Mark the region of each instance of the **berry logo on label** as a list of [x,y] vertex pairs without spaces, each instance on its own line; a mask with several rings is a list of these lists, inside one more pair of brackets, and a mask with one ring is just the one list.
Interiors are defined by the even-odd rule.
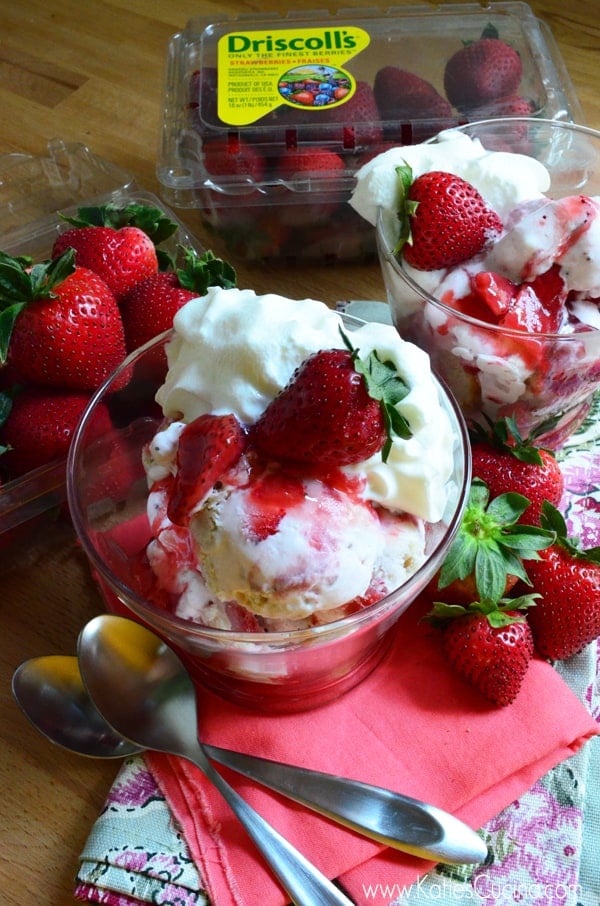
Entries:
[[278,83],[279,93],[284,100],[292,106],[309,107],[329,107],[343,103],[351,97],[355,89],[355,82],[351,75],[343,70],[328,66],[312,64],[308,66],[299,66],[287,71],[280,79]]
[[353,77],[342,68],[349,61],[369,45],[371,37],[363,29],[351,26],[339,26],[334,28],[288,29],[225,34],[218,41],[218,116],[225,123],[238,126],[254,123],[283,103],[298,107],[325,108],[344,103],[352,97],[356,86]]

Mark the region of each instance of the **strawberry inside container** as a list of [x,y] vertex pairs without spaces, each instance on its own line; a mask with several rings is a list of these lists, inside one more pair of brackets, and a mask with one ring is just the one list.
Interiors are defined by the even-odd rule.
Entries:
[[385,11],[341,10],[332,14],[297,12],[239,19],[194,19],[169,41],[162,137],[157,170],[164,198],[174,207],[195,209],[212,245],[221,253],[247,260],[281,259],[285,261],[361,262],[375,256],[374,232],[347,204],[358,168],[387,147],[426,141],[443,129],[492,116],[522,115],[582,121],[579,105],[549,30],[524,2],[493,3],[485,9],[477,3],[453,5],[451,9],[424,4]]

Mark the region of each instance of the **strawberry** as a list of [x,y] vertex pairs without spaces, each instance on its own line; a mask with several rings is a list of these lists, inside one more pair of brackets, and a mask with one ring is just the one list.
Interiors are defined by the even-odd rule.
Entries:
[[359,80],[356,84],[354,95],[342,103],[318,108],[285,105],[277,111],[277,125],[284,128],[287,126],[286,139],[288,147],[310,144],[325,146],[330,144],[339,151],[350,151],[359,153],[383,141],[383,131],[379,113],[372,86],[368,82]]
[[551,660],[568,658],[576,654],[600,635],[600,547],[581,549],[578,540],[568,536],[566,523],[561,513],[547,501],[542,508],[542,525],[556,533],[556,543],[541,553],[539,561],[530,565],[530,576],[541,597],[535,609],[529,616],[535,645],[540,654]]
[[[290,185],[289,205],[283,198],[279,210],[279,219],[282,224],[295,227],[315,225],[330,220],[339,204],[346,198],[346,191],[341,185],[337,192],[334,187],[336,179],[340,180],[344,175],[345,163],[337,153],[326,148],[303,147],[286,149],[278,159],[275,174],[279,178]],[[306,181],[314,178],[316,180],[328,180],[327,186],[322,188],[316,197],[304,189]],[[293,187],[300,183],[301,194]]]
[[475,41],[466,44],[447,61],[444,73],[444,88],[449,102],[460,110],[466,110],[486,104],[497,99],[517,93],[523,74],[522,61],[517,51],[499,38],[497,30],[493,28],[484,31],[482,37]]
[[73,226],[57,236],[52,251],[52,257],[57,258],[68,248],[75,249],[76,263],[97,273],[111,289],[118,302],[142,279],[158,270],[158,259],[155,243],[161,242],[176,230],[176,224],[165,216],[163,212],[151,206],[132,204],[120,208],[114,203],[103,206],[80,208],[77,217],[63,218]]
[[458,674],[487,699],[496,705],[505,706],[514,701],[520,689],[534,652],[534,648],[531,630],[526,618],[521,611],[534,603],[534,594],[513,599],[503,599],[496,604],[473,602],[466,607],[436,603],[427,618],[441,627],[441,642],[444,655]]
[[329,466],[344,465],[365,460],[381,450],[383,459],[387,458],[393,432],[405,437],[410,436],[410,427],[394,406],[409,392],[407,386],[389,362],[381,362],[374,351],[363,362],[344,336],[347,348],[321,350],[308,357],[296,370],[287,385],[269,405],[250,430],[251,442],[265,455],[276,459]]
[[436,133],[441,128],[447,127],[452,117],[452,108],[446,98],[442,97],[431,83],[411,72],[389,64],[376,73],[373,89],[380,116],[384,124],[384,132],[388,140],[392,138],[404,144],[409,144],[422,141]]
[[395,252],[402,252],[404,259],[415,268],[429,270],[450,267],[469,259],[483,250],[502,230],[502,223],[495,211],[489,207],[480,194],[472,185],[460,177],[443,171],[432,171],[424,173],[413,180],[411,169],[407,164],[397,168],[399,181],[401,236]]
[[517,522],[539,525],[543,502],[547,500],[556,507],[562,498],[564,486],[563,474],[553,453],[535,445],[535,440],[537,433],[544,433],[550,428],[547,423],[526,438],[522,438],[514,418],[504,418],[495,423],[486,418],[487,425],[473,424],[471,430],[472,464],[473,474],[486,483],[492,497],[498,496],[508,488],[527,497],[530,503]]
[[338,154],[325,148],[303,147],[297,148],[289,148],[282,153],[277,162],[277,175],[281,178],[287,180],[302,179],[306,180],[307,176],[313,173],[329,173],[333,178],[344,170],[345,166],[344,162]]
[[174,524],[186,525],[195,509],[197,509],[216,482],[228,468],[235,464],[245,449],[247,440],[245,430],[233,414],[223,415],[205,414],[190,422],[180,435],[176,461],[177,468],[171,497],[168,506],[168,517]]
[[[90,400],[91,394],[38,389],[26,389],[15,395],[10,413],[0,431],[2,442],[10,448],[3,458],[3,466],[13,478],[67,455],[71,440],[82,413]],[[111,428],[110,414],[104,404],[99,404],[93,429],[100,435]]]
[[30,267],[26,260],[0,255],[0,272],[2,279],[0,294],[0,362],[8,361],[21,382],[53,387],[65,390],[95,390],[126,355],[122,319],[113,294],[101,278],[86,268],[74,266],[74,250],[69,250],[59,258]]
[[476,476],[472,481],[467,505],[458,531],[447,553],[441,568],[430,585],[430,589],[442,590],[446,602],[462,604],[466,601],[477,600],[485,604],[498,602],[520,580],[531,586],[532,582],[524,566],[524,559],[533,562],[540,556],[539,551],[549,547],[554,541],[554,532],[540,527],[522,524],[519,520],[529,505],[529,500],[522,494],[507,492],[492,498],[487,484]]
[[122,305],[122,315],[127,351],[133,351],[159,334],[171,328],[175,313],[190,299],[205,294],[209,286],[219,286],[232,289],[236,284],[236,275],[233,267],[209,251],[200,256],[190,247],[183,251],[183,262],[175,271],[157,272],[139,282],[125,298]]
[[265,161],[262,155],[249,143],[233,134],[226,139],[212,139],[204,142],[203,147],[204,168],[210,177],[235,177],[235,185],[238,186],[241,179],[250,183],[261,183],[265,175]]
[[[535,113],[536,109],[534,102],[529,98],[517,94],[513,94],[492,100],[488,103],[473,109],[469,111],[469,120],[474,121],[487,118],[512,116],[519,117],[530,117]],[[513,142],[515,138],[525,136],[528,128],[524,125],[516,131],[511,130],[510,135]],[[487,136],[486,139],[486,147],[490,147]],[[494,149],[500,150],[495,144]],[[505,149],[510,151],[510,145]]]
[[384,138],[378,110],[372,87],[367,81],[357,81],[354,93],[350,99],[339,105],[327,108],[317,122],[326,124],[323,130],[319,132],[322,140],[341,142],[343,148],[348,150],[359,151],[381,142]]

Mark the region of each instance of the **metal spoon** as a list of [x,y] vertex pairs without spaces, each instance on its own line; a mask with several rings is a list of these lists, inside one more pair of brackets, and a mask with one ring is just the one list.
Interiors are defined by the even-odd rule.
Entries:
[[183,757],[197,766],[222,795],[296,906],[351,906],[351,901],[242,798],[223,778],[208,759],[198,739],[195,688],[176,655],[158,637],[133,621],[110,615],[103,615],[92,620],[81,632],[78,647],[80,668],[85,685],[99,711],[117,732],[139,746]]
[[[393,847],[435,861],[480,863],[487,855],[485,844],[473,830],[448,813],[409,797],[365,783],[204,744],[204,749],[210,758],[292,799],[361,834]],[[14,696],[27,717],[48,739],[66,749],[88,757],[118,758],[137,753],[143,749],[116,733],[100,714],[83,683],[77,659],[69,656],[51,655],[27,660],[14,672],[12,686]]]

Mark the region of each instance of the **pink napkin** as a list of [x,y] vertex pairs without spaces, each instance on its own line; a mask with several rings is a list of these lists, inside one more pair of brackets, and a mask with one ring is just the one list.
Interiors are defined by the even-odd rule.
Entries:
[[[330,705],[300,714],[270,716],[254,714],[203,691],[200,704],[202,739],[211,743],[338,774],[392,788],[448,810],[477,828],[532,786],[548,770],[577,751],[585,741],[599,731],[596,723],[550,664],[535,659],[516,702],[503,709],[493,707],[451,672],[440,654],[436,632],[420,620],[425,607],[418,602],[401,618],[393,647],[381,665],[361,685]],[[183,832],[215,906],[242,906],[260,902],[262,906],[283,906],[289,900],[224,802],[191,764],[170,756],[148,754],[148,762]],[[408,886],[431,867],[429,863],[369,841],[226,770],[219,769],[258,810],[329,877],[341,879],[342,886],[360,906],[373,902],[372,891],[378,884]]]

